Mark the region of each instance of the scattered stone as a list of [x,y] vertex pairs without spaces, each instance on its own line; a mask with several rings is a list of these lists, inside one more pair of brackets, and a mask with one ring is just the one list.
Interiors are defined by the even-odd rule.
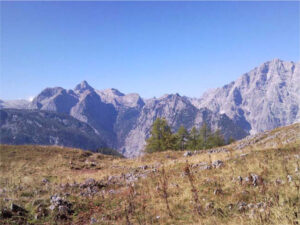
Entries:
[[149,167],[147,165],[143,165],[143,166],[138,167],[143,170],[147,170]]
[[66,191],[70,186],[70,184],[68,183],[64,184],[62,184],[61,183],[60,188],[62,191]]
[[207,211],[211,209],[214,209],[214,202],[208,202],[205,207],[205,208]]
[[258,185],[259,177],[259,176],[255,174],[251,174],[252,182],[253,186],[257,186]]
[[275,184],[278,185],[279,185],[283,184],[283,181],[279,178],[278,177],[275,181]]
[[255,208],[257,206],[255,204],[251,203],[250,203],[246,206],[250,209]]
[[264,206],[264,203],[262,202],[260,202],[255,205],[257,206],[255,207],[260,208]]
[[48,216],[49,213],[44,204],[39,204],[41,205],[38,205],[35,211],[36,212],[35,215],[35,219],[38,219]]
[[1,210],[0,218],[7,219],[7,218],[11,218],[13,215],[11,211],[7,209],[6,210],[5,208]]
[[217,160],[213,162],[212,165],[214,168],[220,168],[224,166],[224,162],[220,160]]
[[94,162],[91,162],[90,165],[92,167],[96,167],[98,165]]
[[240,157],[245,157],[249,154],[245,153],[243,154],[241,154]]
[[96,218],[92,217],[90,221],[90,224],[96,224],[98,221]]
[[21,207],[13,203],[12,202],[10,208],[13,213],[17,213],[19,215],[23,215],[27,213],[28,213],[28,211]]
[[79,187],[79,184],[74,181],[72,185],[71,183],[70,186],[71,188],[75,188]]
[[219,188],[214,190],[214,195],[219,195],[223,194],[223,190]]
[[97,182],[95,179],[91,178],[86,179],[84,182],[79,185],[79,188],[83,190],[81,192],[80,195],[83,196],[88,196],[88,197],[96,195],[100,190],[102,188],[112,183],[112,179],[110,176],[107,181],[108,182],[100,181]]
[[70,211],[69,207],[68,207],[64,205],[60,205],[59,207],[58,205],[58,217],[61,219],[67,219]]
[[184,157],[188,157],[193,155],[191,151],[186,151],[183,155]]
[[262,185],[263,183],[264,182],[262,177],[257,175],[253,173],[251,174],[247,177],[244,178],[244,181],[249,184],[255,186]]
[[171,185],[176,188],[179,188],[179,185],[176,183],[172,183]]
[[117,191],[112,189],[108,191],[109,194],[113,194],[112,195],[117,193]]
[[44,178],[43,180],[42,178],[42,183],[45,184],[49,183],[50,181],[48,179]]
[[212,169],[212,166],[210,165],[206,165],[202,166],[198,169],[203,170],[208,170]]
[[260,202],[256,204],[256,208],[260,208],[258,209],[263,208],[265,209],[267,207],[267,203],[263,202]]
[[241,212],[245,212],[247,208],[247,203],[243,202],[239,202],[237,206],[238,206],[238,210]]
[[211,149],[206,152],[209,154],[217,153],[224,152],[229,152],[229,150],[225,148],[214,148],[216,149]]
[[231,210],[234,208],[234,205],[232,204],[228,204],[227,207],[230,211]]
[[240,176],[238,176],[237,179],[238,180],[241,185],[243,181],[243,178]]
[[292,176],[291,175],[287,175],[288,182],[292,182]]
[[93,186],[97,183],[96,182],[93,178],[89,178],[87,179],[86,179],[83,185],[87,187],[89,186]]
[[56,215],[57,219],[68,219],[69,215],[73,214],[72,205],[72,204],[62,198],[56,194],[56,195],[51,196],[50,200],[51,204],[51,206],[49,207],[51,210],[56,212]]
[[4,194],[6,191],[6,189],[4,188],[0,188],[0,195]]

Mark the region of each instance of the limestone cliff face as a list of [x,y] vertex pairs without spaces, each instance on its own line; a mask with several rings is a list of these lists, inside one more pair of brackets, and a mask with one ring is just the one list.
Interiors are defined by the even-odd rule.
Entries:
[[243,74],[238,80],[222,87],[206,93],[199,99],[191,99],[191,102],[198,108],[206,107],[215,112],[220,113],[224,113],[236,122],[240,126],[252,134],[259,132],[294,123],[300,119],[300,112],[299,108],[300,102],[300,63],[288,62],[282,61],[278,59],[273,60],[265,63],[247,73]]
[[[58,87],[44,89],[31,103],[15,104],[20,108],[26,108],[53,111],[70,115],[92,127],[110,147],[115,148],[126,156],[132,157],[141,154],[145,144],[145,140],[149,137],[152,123],[158,117],[165,117],[175,132],[181,124],[189,130],[194,126],[199,127],[205,122],[214,130],[219,129],[226,138],[231,136],[237,139],[243,138],[250,133],[253,134],[280,126],[288,125],[300,120],[300,63],[286,62],[278,59],[274,59],[244,74],[237,80],[220,88],[208,92],[198,99],[193,99],[175,94],[165,95],[160,98],[143,99],[137,94],[124,94],[115,89],[97,90],[93,88],[85,81],[79,84],[72,90],[68,90]],[[0,106],[4,108],[14,104],[1,101]]]

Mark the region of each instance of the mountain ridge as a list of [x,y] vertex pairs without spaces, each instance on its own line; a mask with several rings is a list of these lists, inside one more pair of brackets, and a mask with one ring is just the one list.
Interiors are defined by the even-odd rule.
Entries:
[[[72,90],[68,90],[58,87],[45,89],[24,108],[53,111],[70,115],[96,129],[110,147],[114,148],[130,157],[140,155],[145,143],[145,139],[149,137],[152,123],[158,117],[165,117],[175,132],[180,125],[185,125],[188,130],[195,126],[199,128],[205,121],[213,130],[220,129],[225,138],[233,137],[239,140],[247,135],[275,128],[279,126],[288,125],[300,120],[299,104],[300,100],[300,63],[289,62],[276,59],[264,63],[239,77],[237,80],[223,86],[206,92],[199,98],[191,98],[177,94],[166,94],[158,98],[144,99],[136,93],[124,94],[114,88],[102,90],[96,90],[84,80]],[[0,104],[5,106],[5,102]]]

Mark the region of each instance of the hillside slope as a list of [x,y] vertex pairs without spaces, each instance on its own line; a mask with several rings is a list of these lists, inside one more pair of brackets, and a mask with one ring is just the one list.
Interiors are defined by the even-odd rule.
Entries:
[[0,143],[5,144],[23,145],[24,144],[54,145],[73,147],[91,150],[96,150],[106,146],[105,142],[104,142],[95,130],[88,125],[70,116],[52,112],[45,111],[9,109],[0,109]]
[[[296,224],[300,222],[299,216],[300,212],[299,193],[300,177],[299,171],[300,147],[300,123],[286,127],[282,127],[266,133],[242,140],[225,147],[186,154],[180,151],[170,151],[152,154],[147,154],[137,159],[123,159],[80,151],[75,149],[66,149],[54,147],[26,146],[1,146],[0,171],[0,201],[2,221],[6,224],[109,224],[238,224]],[[26,212],[15,206],[21,206]],[[15,204],[10,210],[11,203]]]

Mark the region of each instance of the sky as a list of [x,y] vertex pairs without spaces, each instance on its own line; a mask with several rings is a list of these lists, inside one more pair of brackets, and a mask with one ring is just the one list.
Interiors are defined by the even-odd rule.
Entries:
[[219,87],[237,79],[241,75],[267,61],[277,58],[289,61],[299,61],[300,41],[299,2],[1,2],[1,32],[0,99],[8,100],[15,99],[30,99],[46,87],[62,87],[72,89],[84,79],[95,89],[115,88],[124,93],[139,93],[143,98],[159,97],[167,93],[176,93],[192,97],[200,97],[206,90]]

